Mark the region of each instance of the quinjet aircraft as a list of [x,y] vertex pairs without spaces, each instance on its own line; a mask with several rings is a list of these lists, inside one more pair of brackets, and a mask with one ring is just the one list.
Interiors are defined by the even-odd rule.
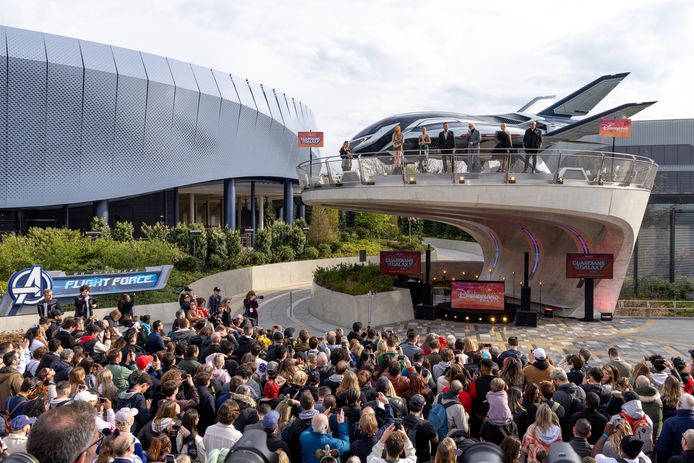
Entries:
[[425,126],[432,142],[429,149],[437,149],[438,135],[444,122],[448,123],[456,138],[458,147],[465,148],[468,128],[468,123],[473,122],[482,136],[482,148],[492,148],[496,143],[495,137],[501,123],[505,123],[510,132],[514,146],[522,146],[522,138],[531,121],[535,121],[544,134],[544,149],[562,141],[575,141],[584,136],[598,134],[600,120],[606,118],[629,118],[656,102],[628,103],[588,117],[589,112],[629,74],[629,72],[602,76],[537,113],[525,112],[539,101],[554,98],[554,96],[540,96],[534,98],[515,112],[493,115],[468,115],[456,113],[435,111],[398,114],[381,120],[369,126],[354,136],[350,142],[353,154],[387,151],[391,148],[391,139],[394,127],[400,124],[404,137],[404,150],[417,150],[417,138]]

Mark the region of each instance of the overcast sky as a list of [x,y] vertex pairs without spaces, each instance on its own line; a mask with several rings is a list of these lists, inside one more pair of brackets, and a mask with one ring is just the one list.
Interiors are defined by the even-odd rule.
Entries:
[[603,74],[631,71],[631,75],[595,110],[605,109],[622,103],[652,100],[660,101],[636,117],[641,119],[693,117],[694,95],[691,83],[694,72],[694,3],[690,0],[663,0],[658,2],[635,0],[548,2],[431,0],[427,2],[376,0],[283,0],[279,1],[191,0],[0,0],[0,24],[47,32],[150,52],[222,70],[277,88],[306,103],[315,112],[319,129],[326,131],[326,154],[336,154],[340,143],[374,121],[396,113],[423,110],[443,110],[474,114],[514,111],[535,95],[565,95]]

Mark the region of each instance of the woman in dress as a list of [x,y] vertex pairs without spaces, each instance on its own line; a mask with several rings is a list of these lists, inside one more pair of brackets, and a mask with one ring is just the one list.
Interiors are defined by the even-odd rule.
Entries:
[[402,171],[403,159],[404,142],[404,138],[401,129],[399,125],[397,125],[394,130],[392,137],[392,141],[394,162],[394,167],[398,174]]
[[429,146],[431,143],[431,139],[427,132],[426,127],[422,126],[422,131],[418,138],[419,154],[419,168],[423,173],[425,166],[429,165],[428,164],[428,156]]
[[258,305],[256,293],[252,290],[247,293],[243,303],[245,311],[244,317],[252,319],[254,325],[257,326],[258,324]]
[[496,136],[497,143],[493,151],[496,159],[500,161],[500,166],[497,172],[506,172],[508,168],[510,150],[512,147],[511,136],[505,123],[500,123],[500,130],[496,132],[495,138]]
[[342,168],[343,172],[346,171],[351,171],[352,167],[352,156],[351,147],[349,141],[344,141],[342,146],[339,152],[340,157],[342,160]]

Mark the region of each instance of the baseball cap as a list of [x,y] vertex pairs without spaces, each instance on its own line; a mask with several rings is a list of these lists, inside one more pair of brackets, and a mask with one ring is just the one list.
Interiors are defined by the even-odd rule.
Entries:
[[410,406],[410,408],[416,411],[419,411],[423,409],[426,404],[426,401],[424,397],[420,394],[416,394],[411,397],[409,402]]
[[277,372],[279,368],[279,364],[278,363],[274,361],[270,361],[269,363],[268,361],[266,368],[266,372],[271,373]]
[[138,368],[139,369],[144,370],[153,360],[153,356],[149,355],[142,355],[136,359],[136,364]]
[[518,339],[516,336],[512,336],[508,338],[508,344],[512,346],[518,346],[519,344]]
[[80,391],[74,396],[73,400],[76,401],[82,401],[89,402],[96,401],[98,400],[98,396],[89,392],[90,391]]
[[644,442],[631,435],[626,435],[622,440],[620,446],[624,454],[624,456],[630,459],[634,459],[638,457],[644,445]]
[[134,408],[127,408],[127,407],[119,410],[115,415],[115,421],[121,423],[126,423],[130,421],[134,417],[138,414],[138,409]]
[[546,353],[544,349],[540,348],[537,348],[533,350],[533,355],[534,353],[535,358],[540,359],[546,359]]
[[263,425],[264,429],[270,430],[274,430],[278,425],[279,415],[278,411],[272,410],[264,416],[263,421]]
[[22,414],[17,416],[11,420],[10,425],[13,430],[19,430],[23,428],[28,425],[32,425],[36,422],[37,418],[35,417],[30,418],[26,415]]
[[213,289],[214,292],[221,292],[221,289],[220,288],[215,286]]
[[289,338],[293,338],[294,336],[295,328],[291,327],[289,327],[284,330],[284,337]]
[[320,384],[321,379],[320,378],[320,373],[316,370],[312,370],[314,371],[309,372],[307,382],[308,385],[315,385]]
[[282,332],[278,331],[276,331],[275,333],[274,331],[272,338],[276,341],[280,341],[284,339],[284,336]]

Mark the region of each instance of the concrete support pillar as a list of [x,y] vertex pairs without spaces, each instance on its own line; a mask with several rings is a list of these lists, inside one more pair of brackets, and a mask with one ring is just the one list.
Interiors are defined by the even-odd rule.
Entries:
[[258,225],[261,231],[264,227],[264,209],[265,197],[263,196],[259,196],[258,199]]
[[251,181],[251,196],[250,200],[251,208],[251,226],[252,232],[251,241],[253,245],[255,244],[256,230],[257,225],[256,222],[256,186],[255,181]]
[[287,224],[292,225],[293,223],[293,185],[291,179],[285,179],[284,182],[284,207],[283,205],[284,213],[283,219]]
[[235,179],[225,179],[224,181],[223,218],[223,222],[225,226],[229,226],[232,230],[237,228],[236,209],[236,186]]
[[196,210],[195,205],[195,194],[190,192],[189,197],[189,223],[195,223],[196,219],[196,213],[195,215]]
[[175,226],[180,220],[180,205],[178,188],[174,188],[173,191],[173,212],[172,223],[169,225]]
[[236,222],[238,230],[242,230],[242,218],[243,202],[241,198],[237,198],[236,216],[237,218]]
[[306,209],[305,205],[301,199],[299,199],[299,209],[298,213],[300,218],[305,220],[306,216]]
[[169,211],[169,193],[167,189],[162,192],[162,213],[160,216],[164,225],[168,225],[170,220]]
[[108,223],[109,218],[109,214],[108,201],[106,200],[103,200],[94,202],[94,216],[105,219]]

